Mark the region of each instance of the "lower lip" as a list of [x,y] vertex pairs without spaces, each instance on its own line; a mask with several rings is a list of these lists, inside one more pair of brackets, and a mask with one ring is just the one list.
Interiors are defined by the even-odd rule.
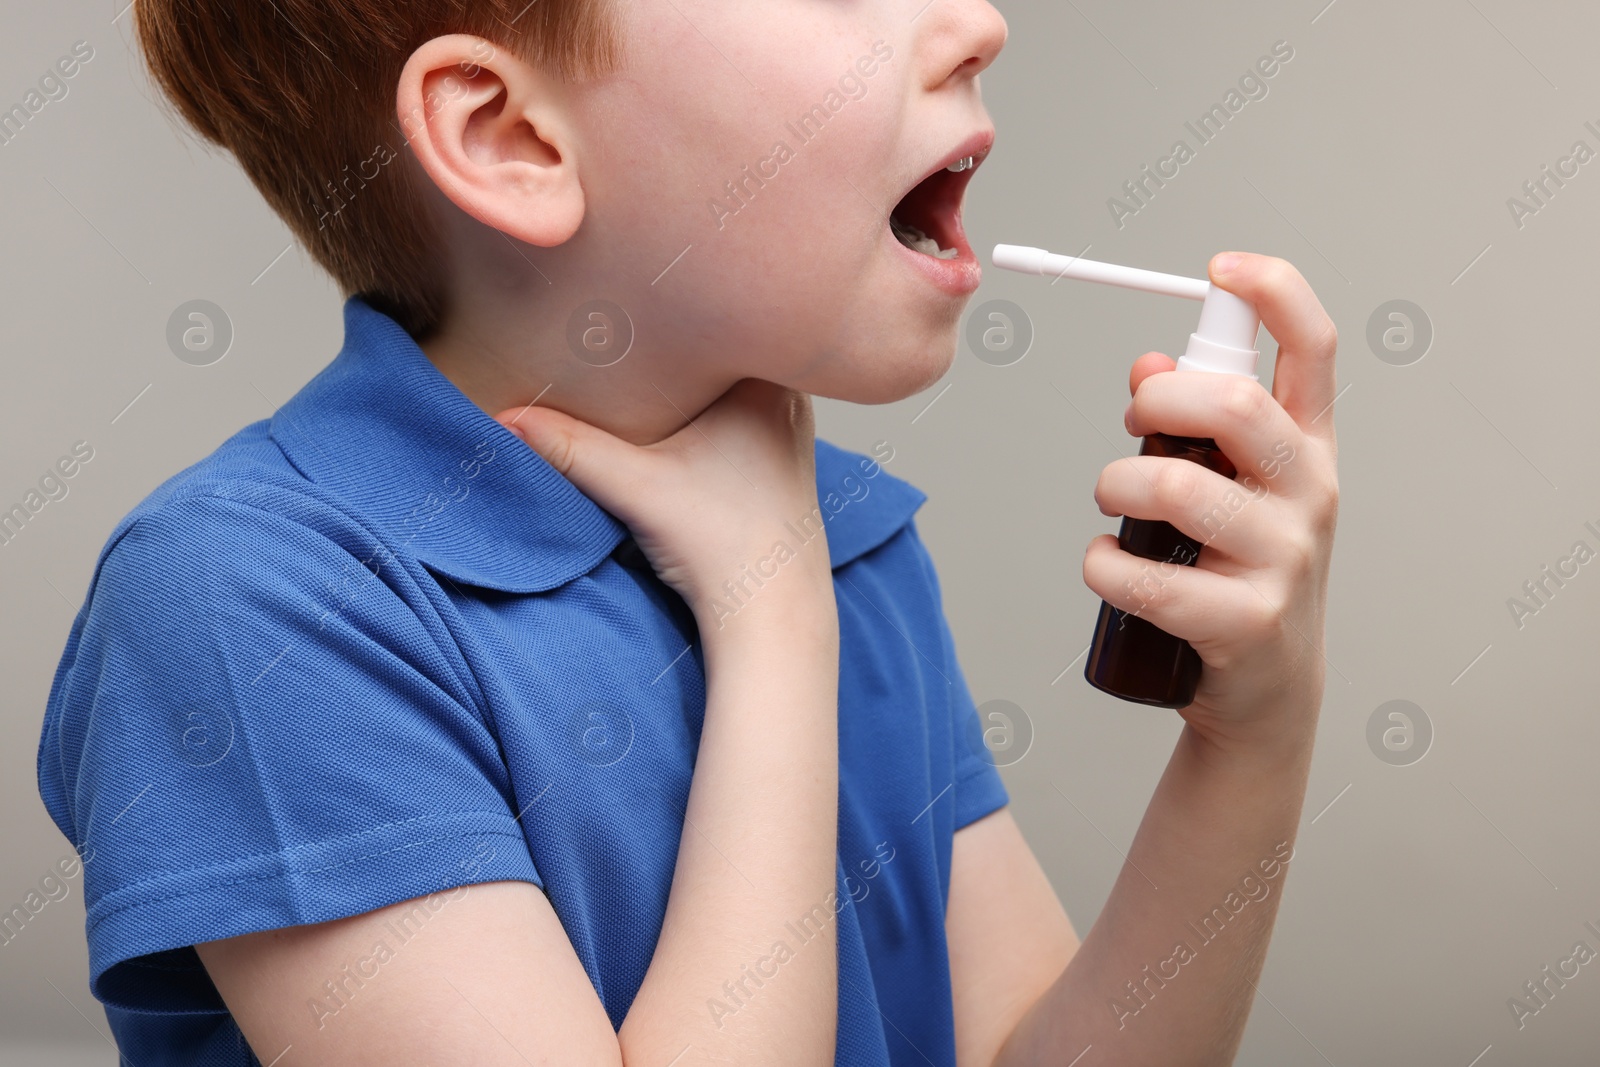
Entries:
[[981,265],[964,236],[957,239],[955,245],[958,255],[949,259],[940,259],[909,248],[900,242],[886,221],[883,231],[887,240],[937,287],[950,295],[960,297],[969,296],[979,287],[982,276]]

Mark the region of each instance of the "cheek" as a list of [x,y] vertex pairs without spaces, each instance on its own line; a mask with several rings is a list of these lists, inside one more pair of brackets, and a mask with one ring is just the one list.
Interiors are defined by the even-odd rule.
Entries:
[[[815,11],[787,24],[770,15],[760,20],[712,2],[680,2],[693,27],[669,5],[652,14],[640,14],[631,32],[627,68],[598,94],[583,126],[592,133],[584,151],[597,161],[584,183],[618,225],[634,233],[658,232],[678,242],[673,255],[691,242],[713,248],[724,244],[768,268],[783,257],[782,245],[807,254],[849,254],[850,241],[886,223],[894,181],[899,99],[904,95],[896,62],[879,65],[856,98],[838,92],[837,83],[850,68],[849,57],[871,54],[871,41],[857,42],[859,26],[819,27]],[[753,42],[782,41],[781,47]]]
[[586,156],[595,161],[582,181],[591,206],[590,235],[601,256],[623,249],[640,312],[685,344],[702,343],[741,356],[776,380],[823,395],[876,403],[899,399],[934,383],[950,367],[960,307],[929,316],[920,284],[886,244],[888,214],[898,196],[904,162],[898,158],[905,97],[898,41],[895,61],[881,65],[854,99],[844,95],[818,134],[798,128],[799,118],[828,99],[856,46],[767,49],[763,56],[727,49],[729,61],[759,72],[759,93],[697,34],[677,34],[682,21],[668,6],[665,19],[643,31],[665,34],[619,78],[609,80],[588,100]]
[[[649,241],[662,269],[688,245],[694,248],[673,272],[707,260],[723,269],[713,279],[725,283],[729,275],[744,288],[787,262],[790,274],[797,254],[812,259],[825,248],[841,223],[839,192],[852,196],[837,164],[818,142],[803,145],[785,126],[778,107],[769,103],[758,116],[751,107],[717,106],[717,79],[673,82],[659,94],[638,95],[635,89],[608,100],[592,119],[590,128],[605,132],[584,150],[593,163],[583,181],[597,229],[611,231],[645,255],[641,245]],[[672,98],[707,101],[703,106],[671,106]]]
[[836,314],[852,301],[871,298],[863,289],[864,273],[884,255],[888,215],[897,194],[891,187],[898,168],[892,154],[896,138],[886,83],[878,100],[872,94],[844,103],[819,131],[801,127],[798,120],[827,95],[828,81],[819,88],[809,78],[785,89],[784,104],[767,109],[772,118],[737,131],[725,131],[724,143],[737,147],[699,168],[692,180],[696,195],[688,208],[698,217],[698,232],[708,254],[721,260],[728,279],[744,289],[754,285],[779,290],[814,309],[828,307]]

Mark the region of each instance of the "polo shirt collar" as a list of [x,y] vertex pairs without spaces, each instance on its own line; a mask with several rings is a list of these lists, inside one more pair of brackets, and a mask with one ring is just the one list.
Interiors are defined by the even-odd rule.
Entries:
[[[394,320],[356,296],[344,304],[344,344],[336,358],[275,413],[268,426],[272,437],[301,474],[344,501],[349,511],[376,528],[389,548],[459,582],[516,594],[551,590],[589,572],[629,537],[627,528],[468,398],[432,364],[415,340]],[[818,439],[816,446],[818,483],[832,565],[835,569],[882,543],[907,523],[925,495],[874,464],[871,474],[863,458]]]

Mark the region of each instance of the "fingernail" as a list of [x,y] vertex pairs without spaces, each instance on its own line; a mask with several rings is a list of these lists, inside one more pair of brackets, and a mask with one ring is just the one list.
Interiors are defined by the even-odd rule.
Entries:
[[1126,430],[1131,434],[1133,433],[1132,422],[1131,420],[1133,408],[1133,404],[1131,402],[1125,410],[1124,417],[1124,425]]
[[1212,260],[1212,275],[1223,275],[1235,270],[1242,257],[1236,253],[1229,252],[1220,254]]

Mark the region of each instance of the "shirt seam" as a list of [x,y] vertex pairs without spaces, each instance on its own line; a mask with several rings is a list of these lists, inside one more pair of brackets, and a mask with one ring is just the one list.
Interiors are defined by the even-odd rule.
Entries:
[[[132,901],[112,907],[94,918],[89,927],[97,927],[121,912],[132,908],[152,905],[229,886],[283,877],[286,871],[274,871],[263,874],[204,884],[161,897]],[[239,858],[227,862],[238,863],[274,857],[288,857],[292,853],[365,836],[388,828],[426,820],[447,818],[458,815],[480,815],[501,816],[505,813],[480,810],[418,817],[388,823],[357,833]],[[442,840],[468,837],[499,836],[525,841],[523,833],[504,830],[483,830],[443,834],[316,868],[298,871],[303,875],[315,874]],[[218,865],[209,865],[164,872],[156,876],[118,887],[117,892],[129,892],[160,881],[165,878],[209,870]]]
[[[981,810],[967,818],[962,818],[968,814],[966,804],[978,798],[963,800],[960,787],[984,777],[985,767],[995,770],[998,777],[998,768],[981,759],[967,771],[957,777],[954,790],[957,794],[952,806],[952,834],[1009,805],[1010,797],[1001,778],[994,783],[999,787],[992,798],[989,789],[985,789],[982,795],[982,803],[978,805]],[[998,799],[999,803],[988,807],[990,799]]]
[[975,754],[958,760],[958,766],[965,768],[958,771],[955,782],[958,786],[982,775],[987,767],[997,769],[996,767]]

